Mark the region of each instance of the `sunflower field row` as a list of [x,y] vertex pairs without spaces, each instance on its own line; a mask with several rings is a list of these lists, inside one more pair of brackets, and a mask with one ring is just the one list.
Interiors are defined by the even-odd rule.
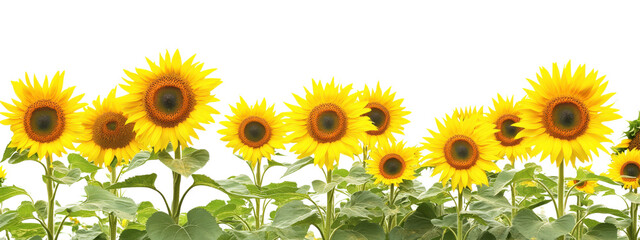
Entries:
[[[161,55],[158,62],[147,59],[149,69],[124,70],[126,76],[119,86],[125,93],[116,98],[116,88],[88,104],[70,87],[63,86],[64,71],[40,82],[35,76],[10,82],[18,98],[1,102],[5,109],[0,123],[9,126],[13,134],[2,157],[2,163],[15,164],[34,162],[42,167],[42,189],[30,189],[3,184],[7,173],[0,166],[0,205],[9,199],[22,199],[18,206],[3,204],[0,210],[0,238],[12,239],[143,240],[198,239],[372,239],[376,240],[427,239],[541,239],[638,239],[638,216],[640,168],[640,120],[629,121],[629,128],[619,130],[626,138],[610,150],[602,145],[614,131],[603,123],[621,119],[610,100],[614,93],[607,92],[604,77],[582,65],[573,71],[569,62],[562,70],[555,63],[550,70],[543,68],[525,89],[526,96],[520,100],[497,95],[492,106],[459,108],[435,120],[437,128],[431,129],[419,145],[412,145],[401,139],[409,113],[391,88],[369,87],[360,90],[333,82],[312,81],[310,87],[293,95],[296,101],[285,103],[289,112],[277,113],[273,104],[263,100],[251,105],[240,98],[218,132],[229,151],[247,164],[252,176],[239,174],[226,179],[217,179],[199,170],[211,159],[209,152],[192,144],[219,113],[211,104],[219,100],[213,95],[221,80],[210,76],[216,69],[207,69],[192,56],[184,61],[178,51]],[[324,179],[315,180],[309,185],[292,181],[264,182],[270,168],[282,168],[285,177],[306,167],[323,173]],[[160,161],[172,175],[172,192],[163,192],[156,187],[157,172],[132,176],[131,171],[150,161]],[[226,194],[225,199],[209,199],[207,205],[190,209],[181,209],[193,188],[211,188]],[[85,193],[73,204],[63,206],[56,201],[59,185],[83,184]],[[150,201],[133,202],[124,189],[149,188],[163,204],[155,206]],[[592,172],[590,167],[575,167],[594,160],[600,152],[610,163],[607,172]],[[421,175],[437,178],[437,183],[427,187],[415,178]],[[545,169],[528,159],[535,157],[552,163],[555,169]],[[602,197],[616,197],[625,205],[603,204]],[[47,199],[34,199],[29,192],[46,191]],[[352,166],[339,165],[340,158],[354,158]],[[280,161],[283,155],[296,156],[296,161]],[[565,175],[565,168],[575,168],[576,175]],[[180,188],[183,181],[191,183],[187,189]],[[40,172],[25,173],[39,179]],[[109,182],[96,177],[107,174]]]

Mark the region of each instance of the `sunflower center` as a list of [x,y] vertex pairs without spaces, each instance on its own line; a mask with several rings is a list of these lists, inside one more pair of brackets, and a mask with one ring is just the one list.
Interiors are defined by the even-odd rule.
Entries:
[[549,102],[544,111],[543,121],[542,121],[547,133],[554,137],[562,139],[571,140],[580,136],[587,130],[590,118],[589,115],[588,110],[584,104],[578,99],[571,97],[559,97]]
[[405,163],[402,157],[396,154],[392,154],[388,154],[383,157],[380,162],[379,167],[381,173],[385,178],[390,179],[401,177],[405,169]]
[[520,118],[514,115],[507,114],[500,117],[496,122],[496,128],[501,130],[495,133],[496,139],[500,141],[501,145],[506,146],[515,146],[522,142],[522,138],[515,139],[516,135],[523,129],[518,127],[513,126],[513,124],[519,122]]
[[372,110],[364,115],[368,116],[373,123],[377,130],[366,131],[368,135],[380,135],[384,133],[389,126],[390,115],[388,109],[381,104],[373,102],[374,103],[368,103],[366,107]]
[[320,143],[333,142],[341,139],[345,135],[347,127],[347,118],[342,108],[332,103],[324,103],[317,106],[310,112],[308,120],[308,129],[310,136]]
[[125,124],[127,119],[121,113],[109,112],[105,112],[96,118],[92,130],[92,141],[97,145],[104,149],[116,149],[128,146],[134,139],[136,135],[134,131],[134,123]]
[[625,179],[635,180],[640,174],[640,166],[639,166],[635,163],[629,162],[624,165],[621,171],[621,175],[626,176],[628,177],[622,177]]
[[166,74],[159,77],[149,86],[145,93],[145,110],[150,120],[155,124],[164,127],[174,127],[187,119],[193,110],[196,103],[193,91],[188,83],[178,74]]
[[578,180],[573,180],[573,184],[576,185],[577,188],[581,188],[585,186],[587,182],[588,181],[582,181],[582,182]]
[[25,114],[23,121],[25,127],[25,131],[31,140],[43,143],[53,141],[59,138],[63,131],[65,123],[65,120],[62,109],[58,104],[48,100],[39,100],[29,106]]
[[456,135],[448,139],[445,145],[444,150],[444,154],[448,164],[454,168],[459,169],[467,169],[474,166],[479,156],[478,147],[472,139],[466,136],[462,135]]
[[246,145],[255,148],[261,147],[269,141],[271,136],[271,129],[266,121],[262,118],[254,116],[252,116],[243,120],[240,125],[239,133],[239,137],[242,142]]

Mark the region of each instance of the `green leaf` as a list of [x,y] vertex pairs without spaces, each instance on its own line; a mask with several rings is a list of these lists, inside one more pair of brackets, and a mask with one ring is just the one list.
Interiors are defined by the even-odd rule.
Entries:
[[242,199],[235,198],[225,202],[224,200],[214,200],[207,204],[206,206],[202,207],[206,210],[213,216],[217,219],[221,221],[234,216],[242,216],[250,213],[253,209],[244,207],[246,202]]
[[552,240],[569,233],[575,225],[575,215],[569,214],[563,216],[552,222],[546,222],[539,218],[532,210],[526,209],[521,209],[512,221],[513,225],[516,229],[520,233],[527,238],[534,238],[542,240]]
[[3,186],[5,187],[0,187],[0,203],[3,202],[8,199],[19,195],[25,195],[29,196],[27,192],[23,189],[15,186]]
[[152,203],[147,201],[142,201],[138,206],[136,213],[136,220],[138,223],[145,224],[150,216],[156,212],[158,211],[153,205]]
[[5,160],[9,158],[16,152],[17,148],[13,147],[9,147],[9,145],[12,143],[10,142],[9,142],[6,147],[3,154],[2,160],[0,162],[4,162]]
[[[228,179],[224,180],[214,180],[205,175],[197,174],[193,174],[192,177],[194,181],[192,186],[207,186],[212,188],[217,189],[229,195],[241,197],[257,198],[259,196],[252,195],[249,191],[246,186],[246,179],[243,179],[247,176],[242,175]],[[251,180],[248,181],[251,182]]]
[[54,162],[53,163],[53,175],[51,179],[56,182],[62,184],[70,185],[77,182],[81,179],[81,170],[77,168],[71,169],[67,168],[62,162],[56,161]]
[[631,223],[632,221],[630,220],[632,219],[627,216],[623,218],[617,218],[609,216],[607,216],[604,222],[613,224],[619,229],[626,229]]
[[617,233],[618,231],[615,225],[608,223],[601,223],[589,229],[589,231],[584,235],[582,239],[585,240],[602,240],[617,239]]
[[282,177],[284,177],[293,173],[310,164],[314,163],[314,159],[311,157],[307,157],[300,159],[292,164],[288,165],[286,170]]
[[132,229],[125,229],[121,234],[119,238],[119,240],[150,240],[147,235],[146,231],[142,230]]
[[284,229],[299,224],[308,225],[319,221],[318,217],[311,207],[304,205],[302,201],[296,201],[292,201],[284,205],[276,210],[275,215],[273,219],[272,226],[276,228]]
[[157,154],[156,156],[152,156],[152,153],[148,151],[139,151],[141,152],[137,153],[129,163],[125,171],[129,171],[136,168],[141,166],[147,162],[148,160],[152,160],[152,158],[157,158]]
[[19,223],[10,228],[9,231],[14,239],[42,239],[37,237],[41,236],[45,236],[46,234],[44,230],[40,224],[38,223]]
[[616,209],[612,209],[605,206],[606,205],[596,204],[598,205],[593,205],[588,208],[587,210],[589,215],[592,214],[596,213],[605,214],[609,214],[620,217],[627,217],[628,215],[621,211]]
[[194,208],[187,213],[187,217],[188,221],[185,225],[181,226],[173,222],[172,217],[163,212],[156,212],[150,217],[146,224],[149,238],[153,240],[171,240],[175,239],[186,240],[205,240],[209,239],[214,240],[224,233],[217,223],[215,217],[211,216],[207,211],[201,208]]
[[37,216],[42,219],[46,219],[47,213],[47,202],[43,200],[40,200],[36,201],[34,206],[36,211]]
[[17,148],[11,148],[7,147],[9,146],[8,144],[3,154],[3,158],[1,162],[3,162],[8,159],[8,163],[13,164],[15,164],[28,160],[38,161],[38,157],[36,153],[30,157],[28,155],[29,151],[30,150],[26,149],[22,151],[17,151]]
[[92,226],[92,228],[88,229],[79,229],[76,233],[76,235],[71,239],[74,240],[91,240],[104,239],[106,240],[106,234],[101,231],[99,224],[98,226],[97,224]]
[[135,176],[127,179],[123,182],[119,182],[112,185],[107,188],[108,189],[134,188],[137,187],[144,187],[152,189],[156,189],[155,186],[155,181],[157,177],[156,173],[151,173],[153,174]]
[[341,209],[339,215],[343,215],[349,218],[361,218],[369,220],[374,217],[378,217],[382,216],[383,212],[387,208],[383,199],[379,196],[369,191],[361,191],[353,194],[350,199]]
[[202,149],[192,151],[185,149],[184,154],[181,159],[174,159],[165,151],[158,153],[159,160],[173,171],[183,176],[188,177],[195,172],[204,166],[209,160],[209,151]]
[[138,207],[132,199],[124,197],[117,197],[112,193],[97,186],[89,185],[84,187],[88,198],[83,202],[75,206],[69,208],[66,210],[71,212],[82,211],[102,211],[108,213],[114,213],[117,217],[130,220],[134,219]]
[[86,159],[80,155],[75,153],[70,153],[67,158],[70,165],[70,168],[75,169],[73,168],[77,168],[81,171],[85,173],[93,173],[99,170],[101,168],[91,163]]
[[640,194],[636,193],[629,192],[623,195],[623,196],[629,200],[631,202],[636,204],[640,204]]

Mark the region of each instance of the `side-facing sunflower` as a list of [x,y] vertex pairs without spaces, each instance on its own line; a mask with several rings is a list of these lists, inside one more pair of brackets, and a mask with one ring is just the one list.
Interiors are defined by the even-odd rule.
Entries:
[[614,153],[617,153],[625,151],[628,149],[640,149],[640,134],[636,134],[640,131],[640,115],[636,120],[628,121],[629,125],[628,130],[624,132],[624,139],[617,145],[613,147]]
[[112,89],[105,99],[101,101],[99,96],[93,103],[93,108],[89,107],[85,108],[82,118],[82,125],[85,134],[78,138],[79,143],[77,150],[97,166],[110,166],[114,158],[117,159],[116,166],[126,164],[142,149],[147,148],[136,140],[136,134],[134,130],[134,123],[127,123],[127,116],[123,114],[121,99],[116,98],[116,89]]
[[639,185],[638,181],[640,180],[640,150],[636,149],[631,150],[614,155],[612,155],[612,161],[609,165],[609,170],[605,175],[615,181],[623,184],[625,188],[637,189]]
[[387,141],[379,142],[377,147],[373,149],[371,155],[372,159],[367,161],[367,172],[375,177],[375,185],[381,182],[386,185],[393,185],[397,186],[405,180],[410,180],[415,179],[415,171],[418,166],[418,162],[416,153],[417,149],[414,147],[405,147],[405,143],[403,142],[389,144]]
[[135,122],[134,130],[140,137],[141,142],[152,147],[157,151],[166,148],[169,142],[175,144],[179,143],[183,147],[192,144],[191,137],[198,138],[195,129],[205,130],[201,125],[214,122],[211,115],[219,112],[207,104],[218,101],[210,92],[221,83],[220,79],[206,77],[216,69],[203,70],[203,63],[193,62],[195,55],[183,62],[177,49],[172,57],[167,50],[164,58],[160,56],[159,66],[147,59],[151,71],[137,68],[135,73],[124,70],[130,80],[125,79],[128,85],[120,85],[128,94],[122,97],[125,114],[129,116],[127,123]]
[[[571,187],[575,185],[575,189],[590,194],[594,194],[595,190],[595,189],[598,185],[597,181],[582,181],[582,182],[578,180],[572,180],[567,182],[567,187]],[[588,171],[591,172],[591,169],[592,165],[590,165],[584,168]]]
[[273,104],[268,107],[265,99],[260,103],[256,102],[255,106],[250,106],[240,97],[240,102],[236,104],[236,107],[231,106],[233,116],[226,116],[228,120],[220,123],[227,128],[217,131],[224,136],[220,139],[229,143],[225,146],[233,148],[234,153],[238,151],[244,159],[250,162],[253,168],[264,157],[268,159],[275,153],[275,149],[284,149],[284,137],[287,131],[282,119],[281,114],[276,115]]
[[450,178],[453,188],[461,190],[466,187],[470,187],[474,184],[479,185],[488,184],[488,180],[485,171],[500,171],[498,166],[492,161],[498,160],[499,144],[493,135],[497,132],[495,125],[483,119],[482,114],[470,114],[463,121],[459,118],[446,116],[442,123],[436,119],[437,126],[439,132],[429,130],[432,136],[423,138],[428,142],[423,144],[423,148],[431,152],[423,158],[428,160],[423,165],[434,167],[433,176],[440,173],[440,180],[444,185]]
[[377,129],[366,115],[370,111],[366,106],[367,102],[357,101],[357,94],[351,94],[352,86],[343,87],[332,82],[324,85],[320,81],[312,83],[313,87],[311,93],[305,88],[306,94],[305,99],[293,94],[297,101],[298,105],[286,104],[292,112],[285,113],[285,122],[293,133],[287,136],[286,141],[295,143],[290,149],[302,158],[314,154],[314,163],[320,167],[325,167],[330,170],[338,163],[341,154],[351,157],[362,152],[362,148],[359,147],[359,142],[365,138],[366,131],[372,131]]
[[564,160],[565,166],[570,162],[574,167],[576,158],[582,162],[591,160],[593,153],[598,154],[597,149],[607,151],[600,143],[612,141],[603,136],[614,132],[602,123],[620,118],[615,109],[605,104],[615,93],[604,93],[607,83],[603,81],[605,77],[598,77],[597,72],[593,71],[586,75],[585,65],[580,65],[572,76],[570,61],[561,73],[557,64],[553,64],[552,74],[542,67],[537,75],[538,82],[528,80],[534,89],[525,89],[528,97],[522,101],[522,120],[513,126],[525,128],[517,134],[517,138],[524,137],[524,145],[533,146],[531,156],[542,153],[541,159],[549,158],[559,166]]
[[498,131],[494,135],[500,144],[500,151],[498,156],[502,157],[506,156],[511,162],[512,166],[517,158],[521,161],[528,159],[528,153],[531,148],[522,144],[522,138],[516,138],[517,133],[523,129],[512,125],[521,121],[521,114],[519,110],[519,105],[514,102],[514,98],[504,98],[498,94],[497,99],[493,99],[494,109],[489,108],[488,118],[489,122],[495,124]]
[[84,107],[85,103],[79,103],[84,94],[72,97],[74,86],[63,90],[63,84],[64,72],[54,74],[50,82],[46,76],[42,86],[34,75],[33,84],[26,73],[25,75],[26,83],[21,80],[11,82],[19,101],[13,100],[14,105],[4,102],[0,102],[9,112],[1,113],[8,118],[0,121],[1,124],[10,125],[13,135],[9,147],[16,147],[18,151],[29,150],[28,157],[37,153],[40,160],[53,154],[59,157],[69,149],[74,149],[73,142],[82,132],[78,110]]
[[404,111],[405,108],[401,106],[403,99],[395,99],[395,93],[391,93],[391,88],[389,88],[383,92],[379,83],[378,83],[375,89],[369,90],[367,84],[359,97],[359,100],[367,103],[366,108],[372,109],[366,114],[377,128],[376,130],[367,131],[365,143],[366,146],[374,147],[378,142],[396,142],[395,138],[392,134],[404,134],[402,125],[410,122],[404,117],[411,112]]

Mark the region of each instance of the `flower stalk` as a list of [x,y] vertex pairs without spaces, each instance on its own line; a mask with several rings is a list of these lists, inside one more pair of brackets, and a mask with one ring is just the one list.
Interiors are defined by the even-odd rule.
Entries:
[[[171,211],[173,221],[177,223],[179,222],[180,212],[180,192],[181,176],[179,173],[173,172],[173,195]],[[176,147],[174,151],[175,151],[175,159],[177,160],[181,159],[181,155],[182,151],[180,144],[180,142],[178,142]]]
[[[110,239],[112,240],[116,240],[117,230],[117,218],[114,213],[110,213],[109,215],[109,219]],[[117,165],[111,168],[110,166],[109,170],[111,170],[110,178],[111,182],[111,186],[117,182]],[[115,195],[117,195],[117,192],[114,188],[110,191]]]
[[51,155],[47,155],[46,158],[46,164],[47,164],[45,173],[46,177],[46,183],[48,200],[47,211],[47,223],[46,227],[48,239],[54,239],[54,230],[55,224],[54,217],[55,195],[53,184],[53,169]]
[[464,191],[460,190],[458,192],[458,202],[456,206],[457,220],[457,224],[456,231],[457,229],[456,239],[459,240],[463,240],[464,236],[463,235],[463,220],[461,214],[463,207],[463,192]]

